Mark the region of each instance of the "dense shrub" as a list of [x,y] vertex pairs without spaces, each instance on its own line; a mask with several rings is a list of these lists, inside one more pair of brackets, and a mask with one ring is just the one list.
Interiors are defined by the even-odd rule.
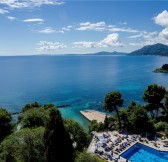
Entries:
[[77,157],[76,156],[75,162],[105,162],[105,160],[99,158],[95,155],[85,152],[80,153]]
[[164,131],[166,127],[168,124],[168,123],[164,122],[159,122],[155,124],[155,127],[157,131]]
[[88,146],[90,141],[90,137],[89,135],[79,123],[71,119],[64,119],[64,124],[66,129],[69,133],[74,147],[76,151],[81,151]]
[[39,162],[43,162],[44,147],[43,136],[44,132],[44,128],[40,127],[39,128],[33,129],[28,128],[24,129],[19,130],[21,131],[15,132],[9,136],[1,143],[0,148],[0,161],[13,162],[34,162],[32,161]]
[[90,132],[95,131],[103,131],[104,129],[104,124],[102,122],[98,122],[95,120],[93,120],[90,122],[89,129]]
[[45,126],[46,123],[49,117],[49,116],[48,112],[41,108],[37,109],[35,108],[31,108],[33,109],[27,110],[23,115],[22,113],[21,124],[23,128],[33,128],[41,126]]

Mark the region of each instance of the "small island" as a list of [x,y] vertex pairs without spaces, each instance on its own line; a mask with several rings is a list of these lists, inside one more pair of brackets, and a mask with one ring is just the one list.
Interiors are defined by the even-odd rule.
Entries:
[[161,68],[158,68],[153,71],[153,72],[162,73],[168,73],[168,64],[164,64]]

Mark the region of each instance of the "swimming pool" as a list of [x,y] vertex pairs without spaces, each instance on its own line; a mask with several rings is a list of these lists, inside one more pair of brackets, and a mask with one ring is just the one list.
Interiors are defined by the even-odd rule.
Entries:
[[134,145],[129,149],[122,154],[120,155],[123,157],[126,159],[127,159],[132,162],[168,162],[168,152],[159,151],[144,145],[139,143],[137,143]]

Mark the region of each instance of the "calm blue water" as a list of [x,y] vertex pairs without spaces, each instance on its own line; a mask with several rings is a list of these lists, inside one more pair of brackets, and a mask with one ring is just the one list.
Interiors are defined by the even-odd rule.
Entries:
[[168,88],[168,74],[155,73],[151,72],[156,68],[161,67],[163,63],[168,63],[168,57],[138,56],[140,57],[130,56],[34,56],[24,57],[0,57],[0,106],[5,107],[8,111],[13,112],[20,111],[25,104],[37,101],[42,104],[47,103],[53,103],[57,105],[64,104],[71,104],[71,108],[65,108],[61,109],[62,115],[65,117],[72,118],[80,122],[84,125],[87,125],[87,121],[79,113],[80,110],[89,109],[102,110],[102,106],[105,94],[116,89],[121,92],[125,101],[123,106],[127,106],[131,100],[135,100],[138,104],[143,102],[141,97],[145,88],[152,83],[156,83],[164,86]]
[[132,162],[167,162],[168,160],[168,152],[164,152],[158,151],[149,147],[146,146],[139,143],[136,144],[128,150],[121,155],[123,157],[127,159]]

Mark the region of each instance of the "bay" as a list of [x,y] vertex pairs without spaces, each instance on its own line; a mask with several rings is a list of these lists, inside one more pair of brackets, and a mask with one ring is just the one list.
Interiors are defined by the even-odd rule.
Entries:
[[91,109],[102,111],[102,107],[105,95],[109,92],[116,90],[121,92],[124,99],[124,103],[123,107],[125,107],[133,100],[139,104],[143,103],[142,96],[145,88],[150,84],[154,83],[165,86],[168,90],[168,73],[152,73],[153,70],[162,66],[163,64],[168,63],[168,57],[148,56],[100,56],[78,55],[62,55],[57,56],[26,56],[4,57],[0,57],[0,106],[5,108],[10,112],[19,112],[25,104],[34,102],[36,101],[42,104],[48,103],[52,103],[56,105],[69,104],[72,106],[60,109],[63,117],[77,120],[84,126],[88,125],[88,121],[79,113],[80,110]]

